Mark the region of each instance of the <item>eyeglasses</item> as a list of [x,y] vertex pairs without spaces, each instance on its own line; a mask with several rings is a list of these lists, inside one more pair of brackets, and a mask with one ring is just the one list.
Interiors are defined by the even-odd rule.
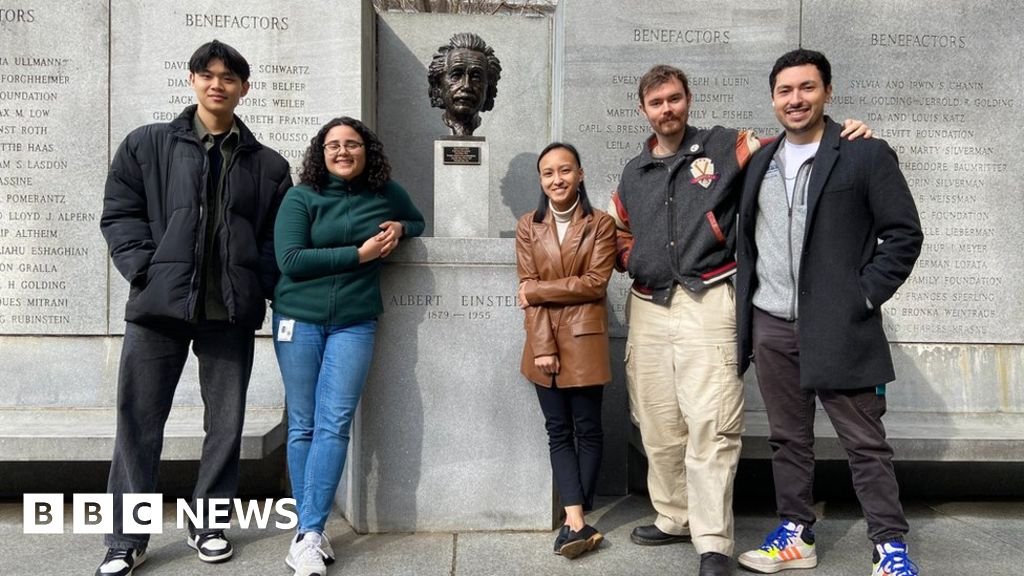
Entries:
[[333,153],[337,153],[343,148],[349,152],[354,152],[364,147],[364,143],[350,140],[348,140],[343,142],[333,141],[324,144],[323,147],[326,151]]

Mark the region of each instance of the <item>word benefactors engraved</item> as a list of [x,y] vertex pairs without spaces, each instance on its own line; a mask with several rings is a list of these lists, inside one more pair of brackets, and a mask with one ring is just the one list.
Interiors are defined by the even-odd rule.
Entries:
[[825,39],[812,36],[825,34],[834,54],[832,117],[862,117],[898,154],[902,171],[917,202],[925,240],[912,276],[883,308],[887,334],[896,342],[1022,343],[1019,296],[1024,287],[1024,257],[1019,247],[1024,239],[1019,215],[1024,214],[1024,198],[1015,193],[1024,174],[1014,155],[1018,144],[1004,129],[1019,124],[1024,83],[1019,75],[993,74],[992,63],[1017,57],[1018,47],[992,28],[996,23],[1015,19],[1002,8],[957,2],[964,10],[921,24],[912,2],[891,13],[884,26],[860,27],[868,19],[845,6],[839,13],[811,5],[808,17],[827,20],[849,17],[846,27],[825,33],[811,26],[810,46]]
[[185,13],[185,26],[199,28],[258,30],[262,31],[271,30],[285,31],[289,29],[289,18],[284,16],[239,15],[227,14],[207,14]]
[[0,8],[0,23],[32,23],[36,21],[35,10],[31,9],[13,8],[5,8]]
[[[558,4],[565,20],[563,40],[564,49],[560,132],[554,137],[574,143],[580,150],[590,186],[591,202],[598,207],[605,207],[622,174],[623,166],[640,152],[652,130],[641,106],[638,90],[641,77],[652,65],[663,63],[683,67],[691,94],[688,124],[706,129],[714,125],[753,130],[763,137],[778,132],[778,125],[771,111],[767,77],[772,57],[783,53],[799,42],[800,0],[774,1],[768,11],[755,6],[734,10],[708,10],[706,6],[682,2],[644,3],[645,9],[630,11],[628,17],[608,19],[602,15],[622,12],[623,3],[616,0],[564,0]],[[625,311],[629,282],[628,276],[615,274],[609,288],[610,329],[613,336],[624,336]]]

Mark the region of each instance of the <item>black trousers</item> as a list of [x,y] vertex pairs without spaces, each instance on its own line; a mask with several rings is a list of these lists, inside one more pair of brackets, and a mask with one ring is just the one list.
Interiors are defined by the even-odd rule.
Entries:
[[[197,480],[193,494],[193,507],[196,499],[236,497],[239,478],[239,461],[246,394],[253,364],[254,332],[222,322],[203,322],[196,324],[177,322],[160,325],[144,325],[129,322],[126,326],[118,375],[117,429],[107,491],[114,495],[114,532],[104,537],[107,547],[128,548],[145,544],[149,538],[147,534],[124,534],[122,522],[122,495],[126,493],[153,493],[156,489],[166,421],[172,405],[175,391],[191,347],[198,360],[200,389],[204,407],[204,437]],[[200,533],[214,531],[207,528],[192,531]]]
[[799,322],[787,322],[755,308],[753,319],[754,358],[759,386],[767,410],[778,516],[810,526],[816,521],[813,506],[815,397],[819,400],[837,433],[841,444],[847,453],[854,487],[867,523],[869,538],[876,543],[903,536],[910,530],[899,499],[899,489],[892,463],[893,450],[888,443],[881,418],[886,410],[886,399],[873,388],[846,390],[802,390],[799,381]]
[[550,388],[534,385],[544,417],[549,440],[550,457],[554,479],[562,506],[582,505],[585,511],[592,509],[603,452],[603,433],[601,421],[603,386],[558,388],[554,385]]

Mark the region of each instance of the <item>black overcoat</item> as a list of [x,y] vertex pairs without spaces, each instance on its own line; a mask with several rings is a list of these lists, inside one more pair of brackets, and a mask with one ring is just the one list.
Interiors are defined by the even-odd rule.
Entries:
[[[895,377],[889,346],[882,325],[881,307],[907,279],[920,252],[923,239],[917,208],[899,167],[896,153],[881,139],[846,140],[840,137],[841,126],[826,117],[826,128],[814,160],[807,193],[808,210],[800,264],[798,306],[801,387],[807,389],[851,389],[875,386],[892,381]],[[748,368],[752,352],[752,298],[757,285],[755,231],[758,195],[762,179],[783,138],[755,153],[746,172],[740,207],[737,240],[738,271],[736,280],[739,369],[742,374]]]

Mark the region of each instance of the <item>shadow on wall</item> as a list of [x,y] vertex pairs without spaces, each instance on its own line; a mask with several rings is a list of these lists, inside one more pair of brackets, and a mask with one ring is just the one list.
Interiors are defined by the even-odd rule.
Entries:
[[410,292],[421,294],[435,294],[434,274],[425,267],[416,273],[416,286],[402,286],[390,279],[404,277],[398,271],[405,266],[386,266],[383,271],[382,282],[385,313],[381,315],[375,362],[363,401],[364,410],[363,435],[359,474],[353,481],[363,486],[357,506],[360,531],[381,532],[408,531],[417,524],[418,508],[417,496],[422,472],[424,421],[424,408],[421,387],[416,371],[419,359],[419,329],[409,330],[410,325],[419,327],[424,320],[426,307],[406,304],[402,299]]
[[[514,157],[502,178],[500,188],[502,203],[508,209],[512,216],[512,222],[516,222],[521,216],[537,207],[538,195],[542,193],[539,187],[536,166],[538,157],[536,153],[521,153]],[[515,238],[515,228],[508,230],[500,230],[497,235],[502,238]]]
[[426,67],[383,18],[377,18],[378,47],[381,52],[378,84],[382,87],[402,86],[402,89],[388,89],[378,93],[377,110],[378,124],[376,128],[391,161],[393,178],[405,187],[413,201],[423,214],[426,222],[425,236],[433,236],[434,206],[433,181],[433,141],[446,133],[439,111],[430,107]]

